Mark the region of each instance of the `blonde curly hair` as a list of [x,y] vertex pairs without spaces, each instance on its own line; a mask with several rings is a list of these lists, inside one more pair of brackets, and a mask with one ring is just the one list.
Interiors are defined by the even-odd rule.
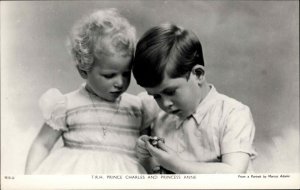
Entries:
[[79,71],[90,71],[93,66],[95,58],[99,58],[104,55],[112,55],[116,53],[120,54],[123,56],[133,56],[135,48],[136,38],[136,31],[134,27],[129,23],[127,19],[121,16],[118,11],[114,7],[109,9],[104,9],[96,11],[88,16],[84,18],[74,25],[68,40],[68,46],[71,54],[74,60]]

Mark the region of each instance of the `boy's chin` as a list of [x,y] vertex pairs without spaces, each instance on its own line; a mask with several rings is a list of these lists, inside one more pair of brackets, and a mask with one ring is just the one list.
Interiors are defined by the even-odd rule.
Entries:
[[176,114],[173,114],[179,118],[179,119],[183,120],[190,117],[192,114],[188,113],[180,112]]
[[181,112],[177,112],[179,113],[169,113],[169,114],[179,117],[177,118],[183,119],[187,117]]

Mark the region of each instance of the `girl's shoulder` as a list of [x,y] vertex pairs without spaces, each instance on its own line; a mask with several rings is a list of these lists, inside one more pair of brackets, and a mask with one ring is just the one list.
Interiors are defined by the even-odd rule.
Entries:
[[137,109],[141,109],[142,107],[142,103],[141,98],[135,95],[131,94],[125,92],[124,94],[123,92],[121,99],[122,97],[121,101],[123,106],[128,107],[132,107]]
[[46,107],[53,106],[57,104],[60,104],[66,101],[66,97],[57,89],[55,88],[51,88],[42,94],[39,100],[39,105],[42,107]]
[[130,94],[126,92],[122,94],[122,100],[125,99],[123,100],[130,101],[140,101],[140,98],[136,95]]
[[64,123],[64,119],[66,114],[67,100],[65,96],[59,90],[55,88],[50,88],[52,89],[48,89],[45,93],[43,93],[39,100],[39,106],[42,113],[44,119],[46,123],[54,129],[59,130],[67,130],[65,127]]
[[50,88],[42,94],[39,100],[39,105],[42,110],[52,110],[56,108],[57,107],[62,107],[66,110],[74,106],[73,104],[83,98],[81,94],[79,89],[63,94],[59,89],[55,88]]
[[54,101],[61,98],[73,98],[77,96],[79,96],[79,90],[75,90],[67,93],[62,93],[59,89],[55,88],[51,88],[47,90],[41,95],[41,98],[49,100],[53,100]]

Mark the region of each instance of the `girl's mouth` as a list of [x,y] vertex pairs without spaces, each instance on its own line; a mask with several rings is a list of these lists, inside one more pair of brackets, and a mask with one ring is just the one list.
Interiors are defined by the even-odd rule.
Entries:
[[118,96],[123,93],[121,92],[123,91],[116,91],[114,92],[110,92],[110,94],[112,94],[114,96]]

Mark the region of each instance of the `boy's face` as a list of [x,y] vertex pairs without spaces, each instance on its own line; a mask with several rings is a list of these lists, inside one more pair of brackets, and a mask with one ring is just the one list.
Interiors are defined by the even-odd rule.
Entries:
[[166,75],[161,84],[152,88],[145,88],[149,95],[152,95],[161,109],[170,114],[174,114],[183,119],[189,116],[194,113],[201,100],[202,92],[201,87],[199,87],[199,83],[198,78],[195,74],[191,73],[189,79],[184,77],[176,78],[170,78]]
[[127,56],[125,57],[117,54],[109,56],[102,56],[101,59],[96,59],[92,69],[87,72],[87,78],[86,80],[87,84],[87,88],[92,91],[100,97],[108,101],[113,101],[117,99],[123,92],[127,90],[130,82],[131,72],[131,56]]

